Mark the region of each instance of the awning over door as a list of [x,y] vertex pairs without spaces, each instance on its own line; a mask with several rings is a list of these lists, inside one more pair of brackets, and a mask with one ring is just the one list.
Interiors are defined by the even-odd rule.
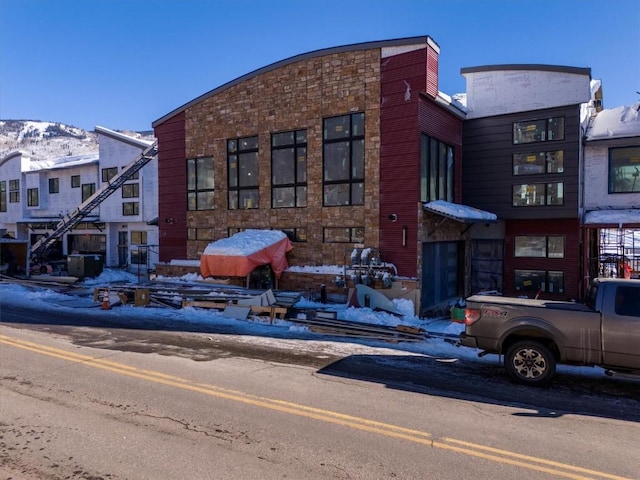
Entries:
[[596,226],[612,228],[640,228],[640,209],[607,209],[605,210],[595,210],[586,212],[584,220],[584,225],[594,227]]
[[472,207],[440,200],[433,201],[423,204],[423,208],[427,211],[464,223],[491,222],[497,221],[497,215],[493,213],[485,211]]
[[203,252],[200,261],[200,269],[203,277],[245,277],[257,267],[270,264],[277,279],[288,266],[286,253],[293,248],[286,234],[281,231],[273,230],[247,230],[226,238],[210,243]]

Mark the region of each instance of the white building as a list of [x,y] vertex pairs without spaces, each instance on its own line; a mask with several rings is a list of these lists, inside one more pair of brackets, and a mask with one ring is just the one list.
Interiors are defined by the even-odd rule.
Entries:
[[[28,240],[32,244],[53,229],[63,217],[73,211],[84,201],[107,184],[111,178],[153,143],[97,126],[95,130],[98,135],[99,153],[65,157],[53,160],[34,161],[21,152],[11,152],[0,160],[0,229],[17,239]],[[114,192],[70,231],[64,234],[48,252],[50,259],[62,258],[71,253],[103,255],[105,266],[126,268],[130,272],[144,275],[158,263],[157,192],[157,159],[154,158],[137,172],[119,189]]]
[[622,275],[621,262],[628,264],[633,270],[633,276],[637,276],[640,269],[640,102],[633,105],[603,110],[591,119],[585,135],[584,166],[583,224],[585,228],[588,263],[590,267],[590,275],[595,275],[595,265],[598,258],[599,275]]

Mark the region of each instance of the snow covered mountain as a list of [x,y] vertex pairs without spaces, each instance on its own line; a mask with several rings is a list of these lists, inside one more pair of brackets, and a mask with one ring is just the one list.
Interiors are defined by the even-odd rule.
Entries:
[[[67,156],[73,156],[98,152],[97,133],[57,122],[22,120],[0,120],[0,158],[13,151],[18,150],[29,156],[34,160],[50,160]],[[147,139],[152,137],[153,132],[140,132],[118,131],[135,138]]]

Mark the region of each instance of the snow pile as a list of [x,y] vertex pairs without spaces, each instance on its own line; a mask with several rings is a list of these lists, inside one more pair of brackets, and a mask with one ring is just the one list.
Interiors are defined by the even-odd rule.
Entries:
[[202,254],[207,255],[246,256],[248,256],[270,246],[288,237],[284,232],[277,230],[255,230],[249,229],[227,238],[221,239],[209,244]]
[[587,139],[588,141],[612,138],[633,137],[640,136],[640,101],[630,106],[623,106],[612,109],[606,109],[599,112],[593,120],[587,133]]
[[436,200],[423,204],[424,208],[433,212],[453,217],[462,221],[496,221],[497,217],[495,213],[488,212],[472,207],[440,200]]

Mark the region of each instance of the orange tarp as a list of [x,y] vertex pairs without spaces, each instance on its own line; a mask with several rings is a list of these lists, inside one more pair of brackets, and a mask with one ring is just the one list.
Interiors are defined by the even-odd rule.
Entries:
[[[207,254],[206,250],[202,255],[200,261],[200,268],[203,279],[210,276],[217,277],[245,277],[254,270],[258,266],[270,264],[276,277],[279,278],[284,270],[289,267],[285,254],[293,248],[288,238],[285,234],[284,237],[252,253],[245,254],[241,252],[235,254],[231,249],[228,253],[223,249],[217,251],[213,247],[213,254]],[[232,240],[233,236],[224,241]],[[238,237],[245,232],[239,232]],[[215,247],[216,242],[210,245]]]

